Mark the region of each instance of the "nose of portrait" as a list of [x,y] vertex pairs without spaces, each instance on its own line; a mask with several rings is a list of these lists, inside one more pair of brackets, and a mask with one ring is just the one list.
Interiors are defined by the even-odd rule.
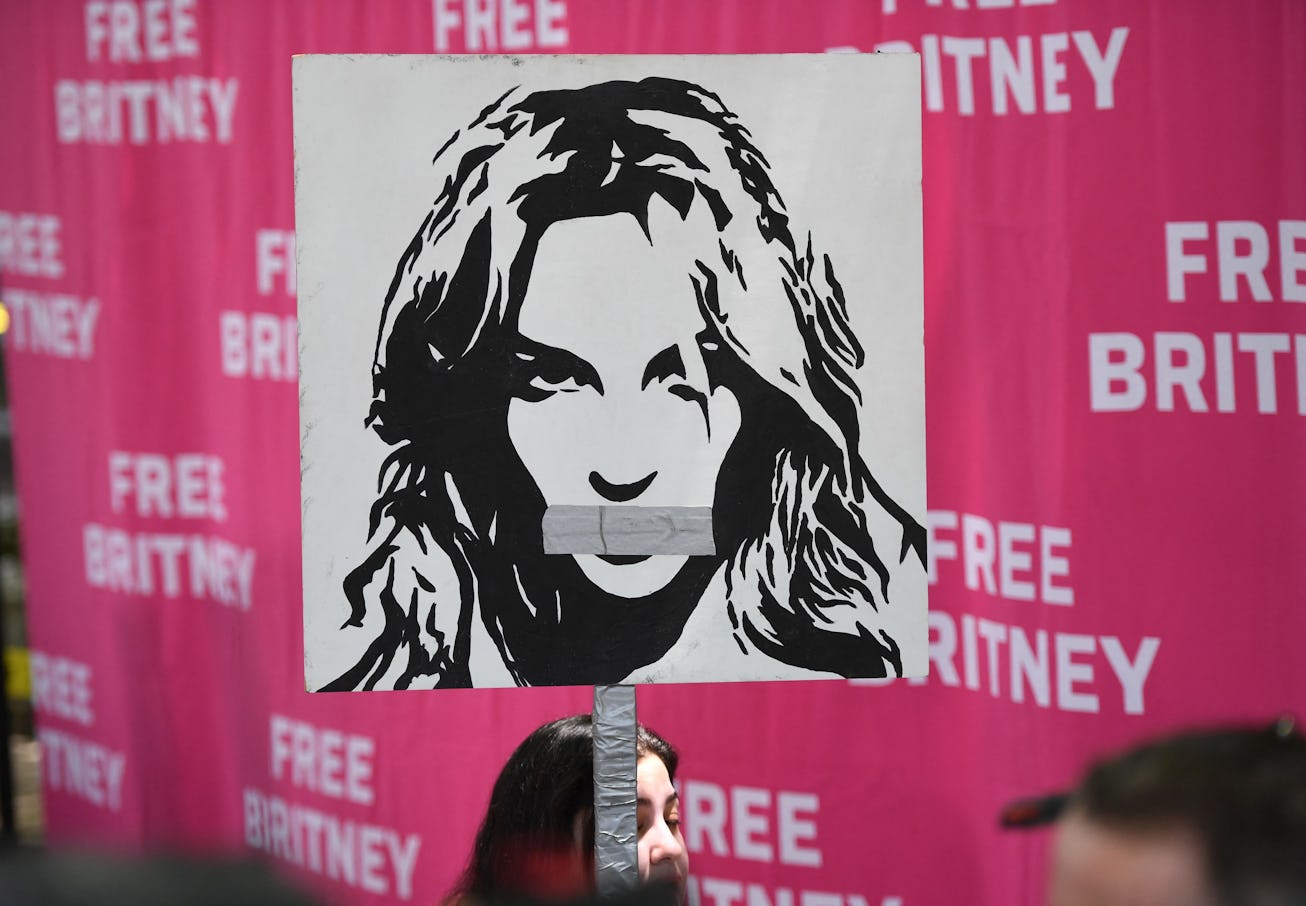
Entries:
[[690,417],[694,412],[682,412],[664,400],[652,399],[654,392],[616,386],[605,388],[605,393],[581,392],[555,406],[548,414],[551,421],[551,438],[557,450],[556,462],[565,463],[572,491],[582,493],[574,502],[599,504],[664,505],[680,502],[674,499],[665,499],[682,482],[675,469],[676,451],[691,449],[702,443],[691,432],[695,427]]

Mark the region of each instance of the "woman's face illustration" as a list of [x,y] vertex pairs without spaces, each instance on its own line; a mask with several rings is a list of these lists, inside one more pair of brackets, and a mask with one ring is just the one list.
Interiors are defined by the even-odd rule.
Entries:
[[[710,389],[704,354],[712,349],[689,275],[695,273],[694,260],[716,247],[716,232],[699,204],[684,222],[670,206],[655,198],[649,211],[650,242],[633,216],[621,214],[564,221],[549,227],[541,238],[519,317],[520,347],[513,352],[518,383],[508,410],[509,439],[548,505],[713,506],[718,473],[740,426],[740,405],[730,389]],[[578,566],[595,585],[614,596],[639,598],[665,587],[685,564],[686,556],[614,557],[575,555]]]

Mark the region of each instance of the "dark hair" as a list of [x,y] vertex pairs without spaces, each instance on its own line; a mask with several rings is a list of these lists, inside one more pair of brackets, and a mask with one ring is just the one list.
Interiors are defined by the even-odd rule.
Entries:
[[1267,729],[1227,729],[1186,733],[1151,743],[1096,764],[1070,799],[1070,807],[1090,820],[1117,829],[1139,831],[1182,829],[1195,833],[1203,849],[1208,879],[1221,904],[1232,906],[1264,906],[1306,903],[1306,741],[1286,719]]
[[[512,753],[495,782],[485,816],[475,838],[469,864],[445,903],[456,903],[468,896],[483,898],[497,894],[541,893],[530,888],[544,859],[564,860],[574,869],[593,877],[594,807],[593,768],[594,739],[591,715],[585,714],[557,719],[534,730]],[[637,756],[655,755],[663,762],[673,783],[679,759],[676,750],[655,732],[641,725],[637,733]],[[581,849],[577,851],[578,821]],[[556,860],[551,867],[559,869],[561,863]]]

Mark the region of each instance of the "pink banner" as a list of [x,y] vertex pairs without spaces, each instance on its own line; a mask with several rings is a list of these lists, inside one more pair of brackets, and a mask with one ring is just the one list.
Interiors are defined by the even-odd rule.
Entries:
[[51,842],[260,851],[338,902],[435,902],[465,861],[495,773],[514,744],[546,718],[589,709],[589,689],[309,695],[303,691],[290,60],[295,53],[667,53],[913,50],[923,69],[931,673],[928,681],[642,688],[640,716],[679,746],[693,886],[702,906],[810,906],[1041,901],[1047,838],[998,832],[996,810],[1012,797],[1067,785],[1091,756],[1189,723],[1271,716],[1306,701],[1306,670],[1295,657],[1303,616],[1306,411],[1306,83],[1306,8],[1292,0],[1249,5],[935,0],[821,3],[411,0],[318,4],[199,0],[95,0],[6,6],[0,17],[0,82],[8,128],[0,180],[0,288],[12,319],[6,345],[48,831]]

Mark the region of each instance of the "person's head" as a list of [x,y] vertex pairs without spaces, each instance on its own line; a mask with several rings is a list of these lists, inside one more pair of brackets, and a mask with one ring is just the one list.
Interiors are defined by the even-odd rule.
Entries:
[[[594,879],[594,739],[591,715],[578,715],[549,722],[532,732],[510,756],[494,784],[486,815],[477,833],[470,861],[450,900],[483,899],[493,895],[519,893],[548,897],[576,896],[592,891]],[[657,733],[641,725],[637,730],[638,847],[641,880],[673,880],[682,885],[687,874],[687,854],[679,828],[678,800],[673,782],[679,759],[675,749]]]
[[1060,823],[1053,859],[1050,896],[1051,906],[1104,906],[1127,903],[1142,906],[1283,906],[1306,903],[1306,740],[1282,722],[1269,730],[1238,729],[1187,733],[1142,746],[1094,766],[1070,798]]
[[[718,96],[689,82],[652,78],[501,96],[436,155],[448,174],[439,196],[399,259],[381,316],[373,372],[375,394],[368,422],[393,451],[383,465],[369,530],[382,551],[438,551],[469,593],[495,602],[485,625],[517,682],[616,682],[668,650],[711,577],[725,566],[739,644],[790,664],[848,675],[901,674],[901,656],[876,611],[888,603],[889,565],[913,552],[923,563],[924,531],[874,481],[859,454],[859,391],[852,375],[864,359],[832,261],[794,229],[762,152]],[[711,506],[717,557],[543,555],[540,522],[548,505]],[[433,594],[419,589],[417,627],[431,627],[407,675],[460,672],[461,606],[438,608]],[[577,659],[556,655],[563,614],[569,626],[589,626],[627,643],[598,645],[587,676],[569,675]],[[371,558],[347,584],[356,627],[366,615],[362,586],[381,569]],[[871,512],[887,515],[888,535],[873,541]]]
[[688,852],[681,828],[680,796],[674,782],[679,759],[677,753],[663,738],[641,726],[638,741],[637,782],[637,818],[639,871],[641,880],[674,882],[683,892],[688,875]]

